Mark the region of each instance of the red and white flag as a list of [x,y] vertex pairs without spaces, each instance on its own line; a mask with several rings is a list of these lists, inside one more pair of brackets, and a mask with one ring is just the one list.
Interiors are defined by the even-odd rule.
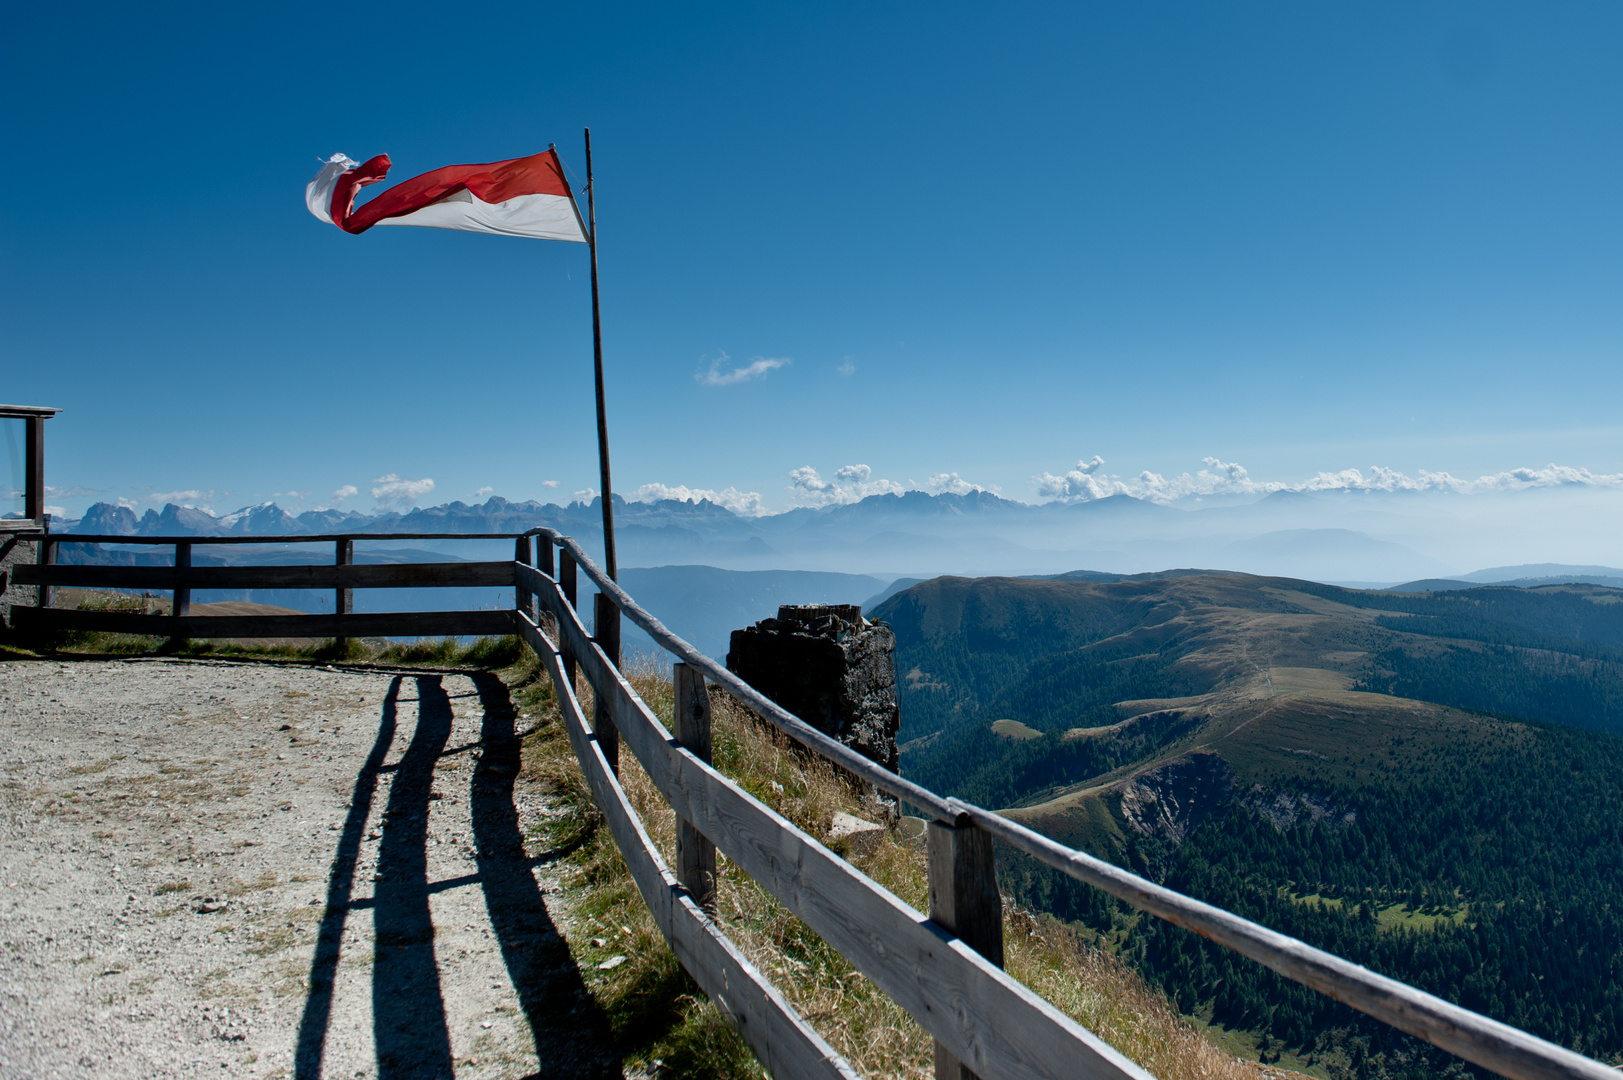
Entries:
[[313,215],[356,235],[376,225],[415,226],[587,243],[586,230],[555,149],[538,155],[487,164],[446,166],[401,182],[355,210],[354,201],[360,188],[383,180],[392,165],[387,155],[379,155],[360,165],[341,154],[333,155],[306,188],[307,205]]

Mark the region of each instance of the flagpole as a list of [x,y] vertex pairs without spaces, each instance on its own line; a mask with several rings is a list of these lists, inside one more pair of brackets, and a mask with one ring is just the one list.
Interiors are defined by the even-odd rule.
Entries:
[[593,177],[589,126],[585,131],[585,154],[586,158],[591,289],[594,343],[594,366],[603,527],[606,571],[611,580],[617,580],[617,563],[614,527],[601,336]]

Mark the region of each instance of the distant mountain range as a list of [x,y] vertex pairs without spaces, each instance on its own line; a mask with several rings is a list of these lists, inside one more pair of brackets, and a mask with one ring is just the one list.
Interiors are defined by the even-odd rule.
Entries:
[[1605,566],[1566,565],[1549,563],[1485,569],[1451,578],[1422,579],[1391,587],[1390,591],[1408,592],[1461,590],[1488,585],[1504,587],[1535,588],[1540,586],[1577,583],[1598,585],[1614,588],[1623,588],[1623,569]]
[[[924,579],[932,576],[1051,575],[1083,567],[1114,574],[1154,572],[1173,567],[1208,567],[1378,588],[1417,582],[1487,580],[1460,570],[1510,561],[1527,550],[1548,556],[1571,550],[1570,539],[1549,542],[1484,526],[1481,503],[1468,521],[1449,506],[1402,495],[1282,492],[1244,504],[1171,507],[1123,495],[1086,502],[1026,504],[985,492],[932,494],[916,491],[867,497],[855,503],[744,517],[710,501],[614,502],[621,566],[703,565],[735,570],[795,569]],[[120,505],[96,503],[80,519],[55,524],[58,531],[139,538],[260,535],[290,538],[328,534],[516,532],[542,525],[573,536],[590,551],[601,550],[601,502],[545,503],[491,497],[483,503],[456,502],[402,513],[314,510],[295,515],[270,502],[219,515],[172,504],[139,515]],[[1528,566],[1504,577],[1534,579],[1573,574],[1623,577],[1608,567]],[[449,554],[489,559],[489,543],[439,540],[415,544]],[[1536,520],[1538,494],[1518,496],[1518,522]]]

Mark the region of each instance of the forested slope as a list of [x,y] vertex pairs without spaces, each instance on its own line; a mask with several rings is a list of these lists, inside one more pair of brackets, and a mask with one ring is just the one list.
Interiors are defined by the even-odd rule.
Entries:
[[[1619,660],[1623,655],[1623,592],[1592,586],[1418,594],[1366,593],[1283,579],[1204,575],[1119,583],[939,579],[892,598],[875,613],[896,625],[909,743],[903,768],[930,786],[1009,811],[1057,838],[1487,1014],[1612,1061],[1623,1047],[1623,750]],[[1087,887],[1008,857],[1004,883],[1025,900],[1100,931],[1191,1013],[1259,1036],[1262,1046],[1295,1051],[1335,1076],[1382,1077],[1456,1070],[1450,1059],[1187,933],[1125,910]]]

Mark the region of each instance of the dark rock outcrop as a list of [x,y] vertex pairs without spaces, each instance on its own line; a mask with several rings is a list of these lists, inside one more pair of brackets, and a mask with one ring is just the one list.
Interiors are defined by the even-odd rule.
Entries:
[[900,723],[894,663],[895,636],[889,627],[865,620],[858,605],[780,606],[778,617],[732,633],[727,668],[793,714],[890,770],[898,769],[899,760],[895,736]]

